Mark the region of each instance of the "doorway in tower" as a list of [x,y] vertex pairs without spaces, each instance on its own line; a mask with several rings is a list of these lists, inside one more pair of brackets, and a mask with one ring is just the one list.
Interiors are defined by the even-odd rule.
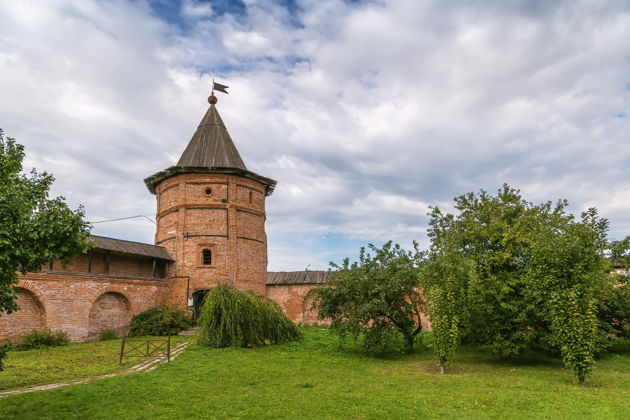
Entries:
[[193,313],[193,321],[196,325],[196,321],[199,317],[201,313],[201,309],[203,305],[205,296],[209,289],[196,290],[192,295]]

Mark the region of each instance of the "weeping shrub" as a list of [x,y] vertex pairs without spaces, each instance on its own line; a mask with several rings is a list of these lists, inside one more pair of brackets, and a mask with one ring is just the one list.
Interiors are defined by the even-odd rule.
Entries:
[[199,328],[197,334],[198,342],[203,345],[220,348],[233,346],[240,347],[252,347],[285,342],[301,339],[301,335],[295,324],[289,320],[276,303],[268,299],[261,298],[250,292],[242,293],[229,284],[222,284],[206,293],[198,324]]

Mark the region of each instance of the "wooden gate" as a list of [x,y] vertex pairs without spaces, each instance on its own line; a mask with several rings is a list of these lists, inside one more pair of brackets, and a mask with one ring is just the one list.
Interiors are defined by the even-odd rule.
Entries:
[[170,362],[171,340],[170,334],[167,339],[136,339],[125,337],[124,336],[121,345],[119,364],[122,364],[124,358],[127,357],[150,358],[158,358],[165,355],[167,359],[167,362]]

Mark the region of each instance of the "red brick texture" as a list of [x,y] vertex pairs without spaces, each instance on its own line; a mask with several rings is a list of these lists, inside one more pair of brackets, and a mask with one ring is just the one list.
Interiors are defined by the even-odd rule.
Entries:
[[138,268],[147,265],[147,259],[124,256],[124,258],[110,258],[110,274],[90,273],[86,272],[88,255],[84,255],[68,266],[63,267],[55,261],[52,266],[58,270],[30,273],[21,277],[18,286],[18,303],[21,309],[11,314],[4,313],[0,317],[0,343],[8,341],[14,343],[23,335],[33,330],[47,328],[66,331],[72,341],[82,341],[97,338],[102,330],[115,329],[120,333],[129,322],[132,316],[150,307],[166,300],[168,289],[167,281],[133,275],[144,272]]
[[283,310],[289,319],[298,324],[305,325],[314,325],[325,324],[327,322],[317,321],[317,309],[312,307],[316,295],[313,289],[318,285],[300,284],[295,285],[267,285],[267,297],[275,301]]
[[[165,247],[176,261],[169,269],[169,289],[167,303],[186,307],[189,299],[195,291],[212,289],[220,282],[231,282],[239,291],[251,290],[263,297],[266,292],[267,246],[264,226],[265,218],[265,187],[260,183],[237,176],[221,174],[181,174],[165,180],[156,188],[157,204],[157,221],[156,244]],[[209,250],[211,254],[211,264],[203,264],[203,250]]]
[[89,314],[89,324],[88,339],[96,339],[102,331],[109,330],[114,330],[120,335],[124,332],[122,327],[126,326],[131,320],[131,305],[127,298],[123,294],[116,292],[107,292],[100,295],[91,306]]
[[0,317],[0,343],[8,341],[12,343],[16,343],[22,335],[26,334],[33,330],[40,330],[45,328],[46,322],[46,314],[43,306],[37,297],[29,289],[18,288],[17,293],[20,310],[10,315],[4,314]]

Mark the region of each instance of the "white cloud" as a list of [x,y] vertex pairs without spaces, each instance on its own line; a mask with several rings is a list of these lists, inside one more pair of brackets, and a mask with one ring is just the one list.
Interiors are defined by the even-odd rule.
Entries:
[[[630,116],[630,10],[615,2],[570,1],[549,3],[511,2],[384,2],[300,1],[295,9],[264,1],[248,1],[245,15],[233,16],[206,2],[185,0],[176,19],[163,20],[143,2],[56,1],[46,2],[6,2],[0,5],[0,127],[27,146],[28,163],[56,174],[55,190],[76,205],[84,203],[92,220],[153,213],[155,206],[141,179],[176,162],[203,114],[212,77],[231,86],[229,95],[220,97],[219,109],[249,169],[278,180],[277,192],[267,200],[271,269],[319,268],[362,242],[396,239],[407,245],[414,238],[426,244],[427,205],[448,206],[454,196],[483,188],[492,192],[506,181],[522,190],[528,200],[542,201],[568,198],[576,212],[595,205],[611,222],[611,236],[627,235],[630,224],[628,197],[630,173]],[[135,220],[118,224],[100,224],[95,232],[151,242],[154,228],[148,221]]]

